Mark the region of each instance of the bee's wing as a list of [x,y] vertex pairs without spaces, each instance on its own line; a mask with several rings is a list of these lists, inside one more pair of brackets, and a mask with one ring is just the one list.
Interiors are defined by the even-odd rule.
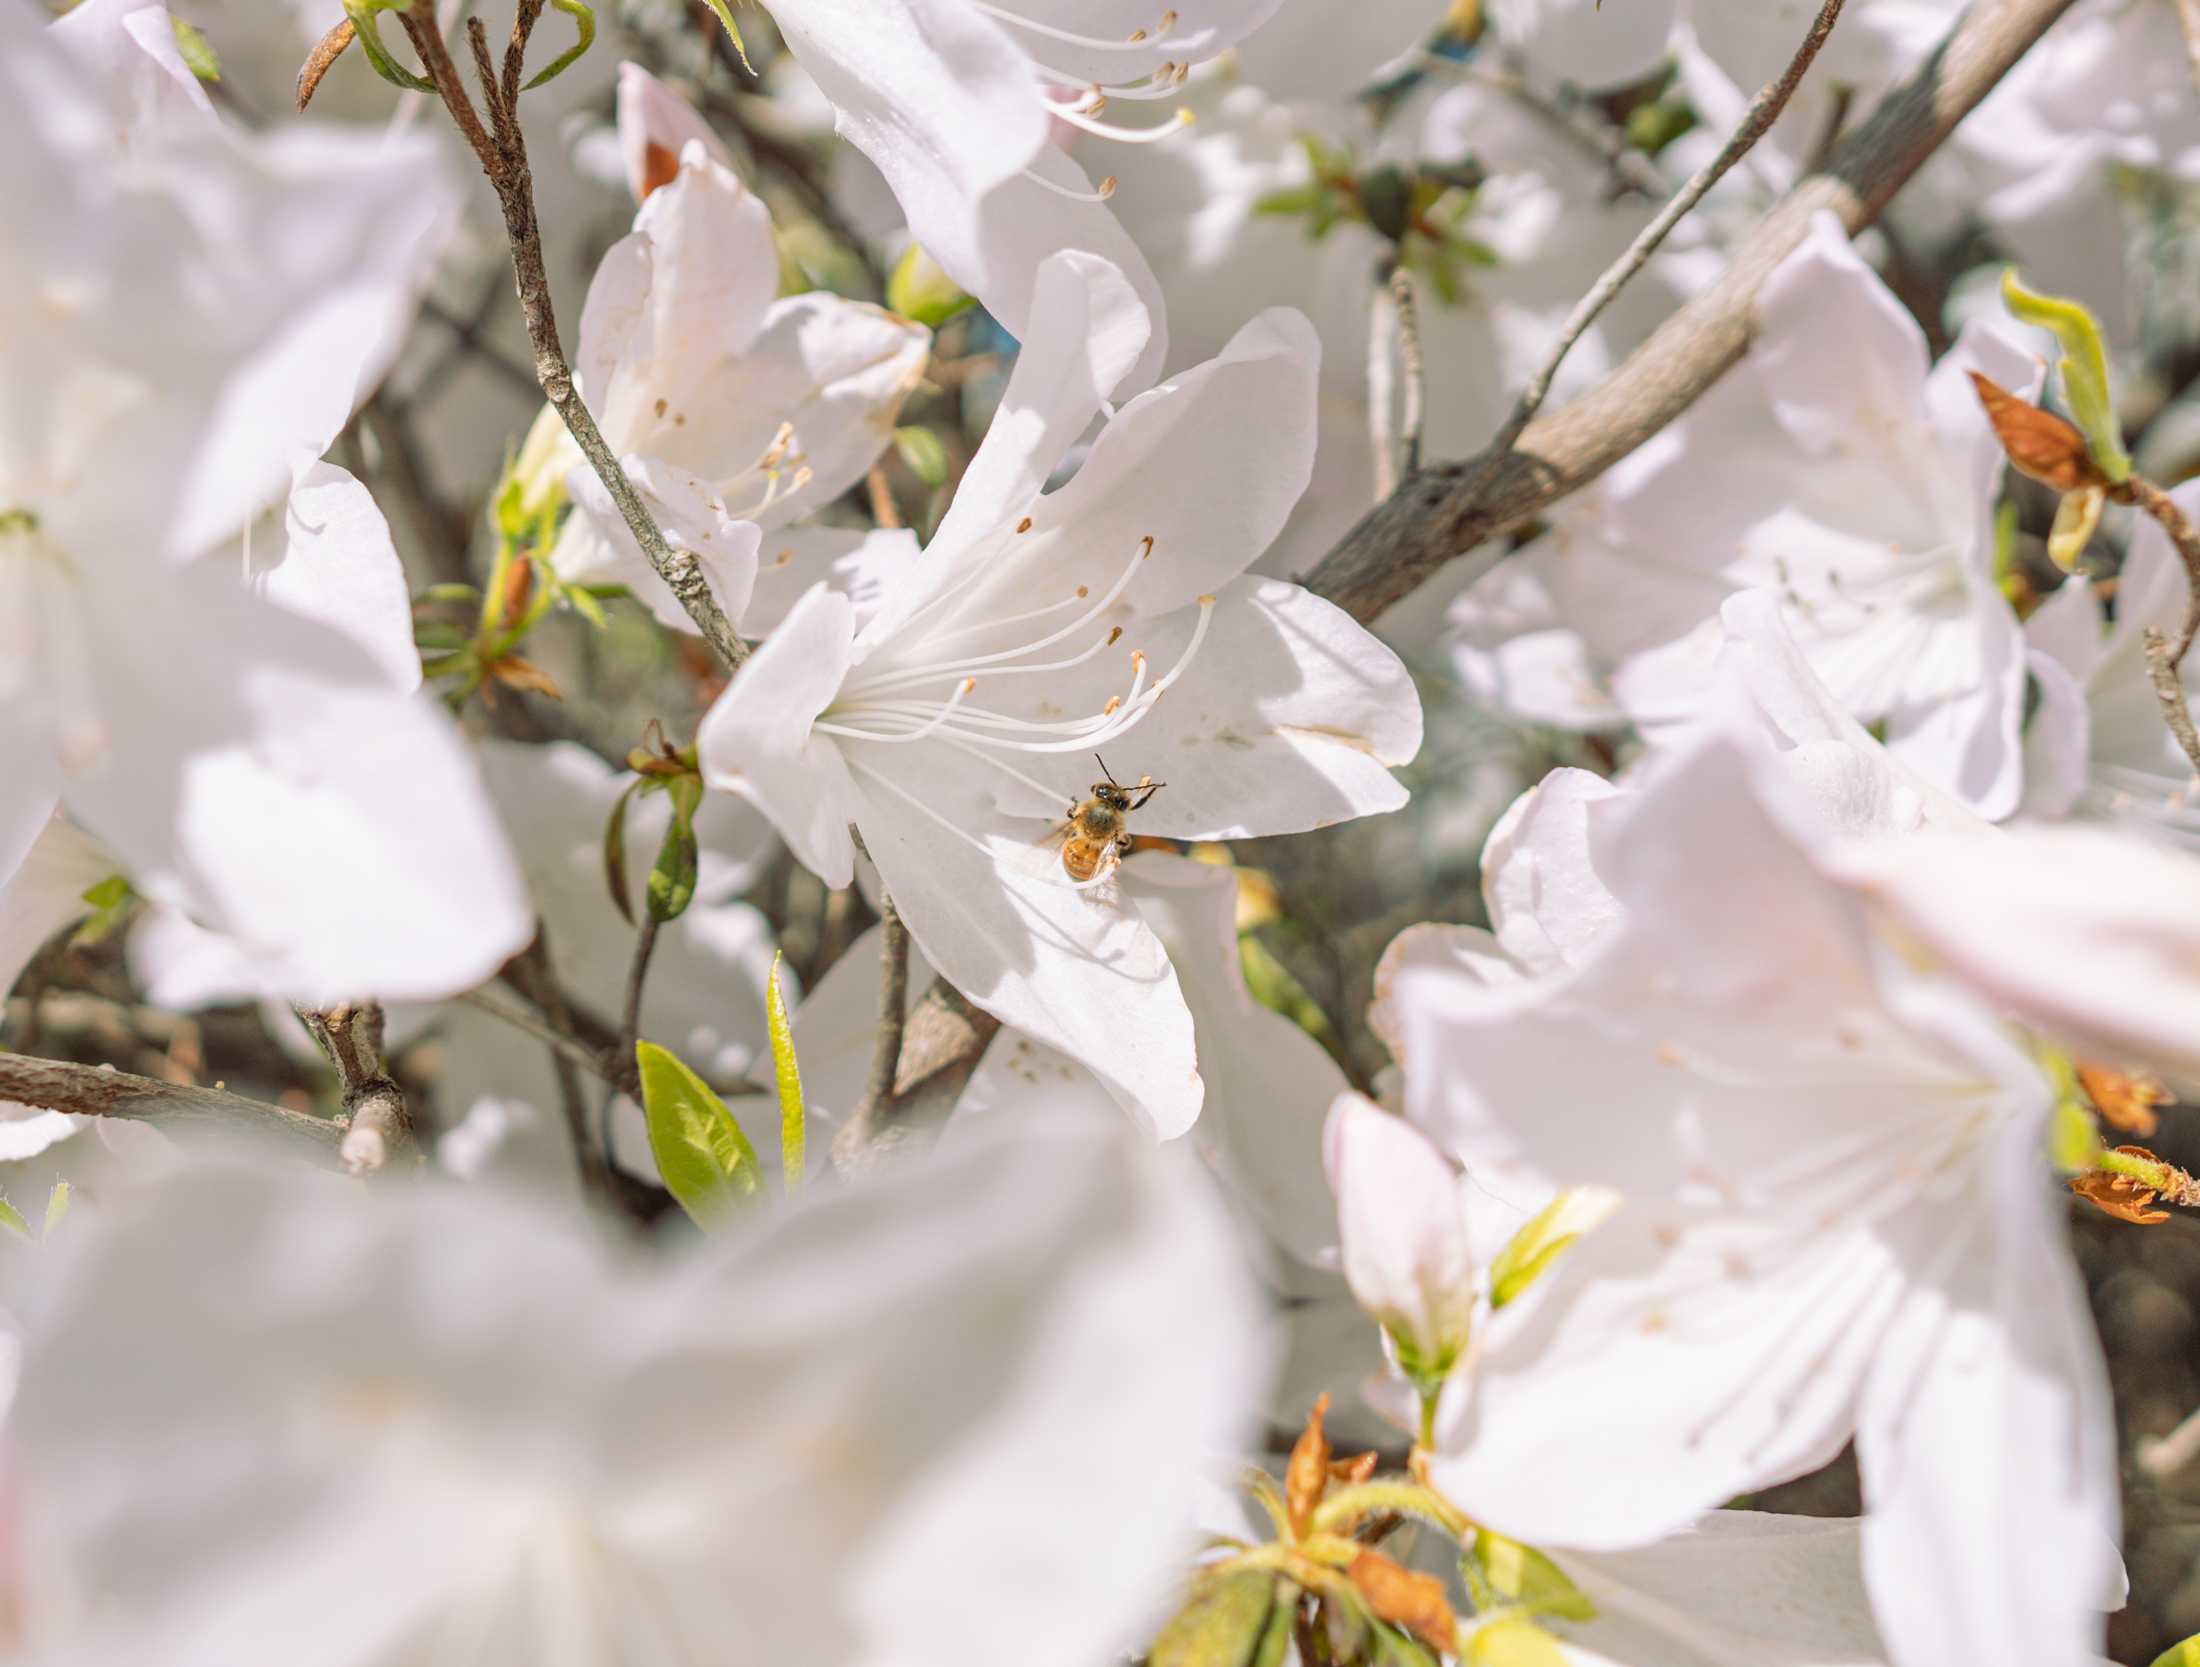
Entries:
[[1052,824],[1035,837],[1021,842],[1002,842],[995,844],[1005,865],[1028,877],[1040,879],[1059,879],[1064,877],[1061,858],[1063,849],[1074,831],[1074,821],[1066,819]]

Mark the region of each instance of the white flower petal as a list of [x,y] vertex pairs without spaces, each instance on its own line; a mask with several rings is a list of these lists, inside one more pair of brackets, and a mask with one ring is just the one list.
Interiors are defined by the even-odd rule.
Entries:
[[1303,314],[1271,308],[1243,327],[1219,355],[1140,395],[1116,412],[1073,479],[1041,500],[1021,554],[1036,560],[1054,539],[1073,544],[1095,568],[1111,567],[1148,536],[1155,540],[1155,556],[1126,594],[1132,608],[1153,615],[1185,606],[1245,573],[1279,532],[1312,475],[1320,343]]
[[854,634],[853,607],[846,598],[819,584],[798,601],[783,625],[752,654],[702,720],[696,741],[703,773],[711,786],[738,793],[761,809],[804,865],[833,889],[851,883],[855,851],[847,831],[858,810],[857,790],[838,747],[829,738],[812,733],[812,725],[837,693],[849,667]]
[[347,634],[373,657],[395,690],[408,692],[421,686],[421,660],[415,645],[410,591],[385,518],[364,485],[336,465],[316,461],[301,475],[279,516],[270,516],[251,534],[251,585],[261,595],[292,612]]

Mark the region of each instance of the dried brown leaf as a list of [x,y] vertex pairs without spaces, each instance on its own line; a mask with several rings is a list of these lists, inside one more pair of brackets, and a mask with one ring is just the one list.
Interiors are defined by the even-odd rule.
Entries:
[[1379,1466],[1380,1454],[1374,1450],[1369,1450],[1353,1457],[1333,1459],[1328,1467],[1331,1480],[1346,1485],[1355,1485],[1367,1481]]
[[678,176],[680,165],[679,156],[669,148],[655,141],[645,141],[639,198],[645,200],[657,189],[673,182]]
[[551,678],[537,666],[519,656],[506,656],[485,668],[488,676],[496,683],[518,690],[538,693],[552,699],[562,699],[560,691]]
[[1330,1399],[1325,1391],[1318,1397],[1308,1417],[1306,1427],[1293,1446],[1285,1474],[1286,1509],[1294,1535],[1303,1537],[1326,1489],[1332,1452],[1323,1427]]
[[329,29],[310,52],[300,70],[296,85],[296,110],[301,113],[305,112],[323,77],[356,38],[356,28],[348,17]]
[[2168,1219],[2169,1211],[2149,1208],[2158,1196],[2156,1191],[2131,1178],[2102,1171],[2090,1171],[2070,1178],[2068,1184],[2073,1192],[2110,1216],[2137,1225],[2151,1225]]
[[2014,467],[2028,476],[2065,493],[2107,484],[2093,463],[2084,437],[2075,426],[2021,399],[1977,372],[1967,373],[2001,445]]
[[1351,1583],[1375,1616],[1412,1634],[1443,1655],[1457,1651],[1457,1623],[1441,1581],[1433,1576],[1411,1571],[1376,1550],[1362,1550],[1347,1570]]
[[2090,1100],[2103,1119],[2119,1131],[2145,1137],[2153,1136],[2159,1125],[2156,1108],[2169,1103],[2173,1098],[2159,1080],[2147,1074],[2130,1074],[2107,1067],[2081,1063],[2076,1064],[2076,1074]]

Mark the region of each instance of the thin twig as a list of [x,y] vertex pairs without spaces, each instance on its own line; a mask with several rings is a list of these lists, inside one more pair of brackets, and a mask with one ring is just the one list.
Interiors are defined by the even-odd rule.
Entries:
[[1345,535],[1302,582],[1363,622],[1373,619],[1456,557],[1472,553],[1482,569],[1501,558],[1494,536],[1544,511],[1560,498],[1588,484],[1675,419],[1744,356],[1755,332],[1755,301],[1762,282],[1803,239],[1815,215],[1831,211],[1851,234],[1874,222],[1891,198],[2074,0],[1977,0],[1912,76],[1885,96],[1867,119],[1836,148],[1824,172],[1801,180],[1736,246],[1727,270],[1712,286],[1665,321],[1621,366],[1554,413],[1539,413],[1510,447],[1493,447],[1463,462],[1433,466],[1410,477]]
[[1377,504],[1394,492],[1399,479],[1395,427],[1397,353],[1395,349],[1398,327],[1396,305],[1383,268],[1379,265],[1373,276],[1369,301],[1369,325],[1367,335],[1366,396],[1369,451],[1374,499]]
[[2141,632],[2146,666],[2165,723],[2196,772],[2200,774],[2200,731],[2196,729],[2179,669],[2200,633],[2200,534],[2170,496],[2136,474],[2108,489],[2110,499],[2139,508],[2161,527],[2184,564],[2188,586],[2187,608],[2181,627],[2173,638],[2151,627]]
[[[606,1155],[598,1150],[590,1136],[586,1105],[575,1063],[564,1046],[553,1043],[549,1048],[563,1112],[584,1188],[598,1195],[618,1200]],[[556,977],[549,955],[546,931],[538,926],[535,938],[504,970],[504,978],[541,1009],[549,1027],[561,1037],[575,1036],[575,1015]],[[629,1049],[624,1062],[630,1066],[634,1055]],[[624,1077],[607,1076],[607,1080],[624,1082]]]
[[621,1027],[617,1046],[620,1057],[632,1057],[639,1035],[640,1014],[647,974],[661,924],[645,911],[639,924],[625,988]]
[[412,1145],[413,1124],[402,1090],[388,1073],[382,1056],[384,1017],[379,1003],[359,1002],[323,1009],[301,1006],[294,1010],[338,1072],[343,1103],[349,1119],[338,1153],[349,1172],[360,1175],[377,1173]]
[[2141,1470],[2158,1481],[2169,1477],[2200,1455],[2200,1408],[2186,1416],[2175,1429],[2165,1436],[2142,1439],[2136,1446],[2135,1460]]
[[1776,121],[1832,30],[1844,0],[1824,0],[1812,26],[1783,73],[1760,91],[1721,150],[1688,180],[1578,302],[1536,371],[1528,380],[1510,417],[1493,443],[1493,449],[1508,449],[1539,409],[1567,352],[1676,226]]
[[0,1052],[0,1098],[78,1115],[107,1116],[155,1124],[167,1129],[196,1128],[273,1134],[324,1163],[334,1164],[347,1131],[343,1123],[220,1090],[181,1085],[98,1067]]
[[1401,264],[1394,266],[1389,277],[1389,288],[1396,311],[1397,341],[1403,389],[1403,403],[1398,435],[1400,467],[1407,476],[1420,470],[1425,398],[1425,370],[1417,307],[1409,271]]
[[[497,195],[510,246],[515,282],[541,388],[612,499],[646,559],[679,601],[709,645],[729,668],[738,669],[747,652],[725,615],[693,552],[672,547],[604,438],[578,392],[559,337],[545,266],[517,97],[507,100],[489,63],[486,39],[475,19],[469,34],[493,131],[484,130],[436,28],[431,0],[414,0],[410,11],[400,14],[443,101],[471,145]],[[516,61],[523,60],[527,33],[541,10],[540,0],[524,0],[515,18],[513,40],[506,53],[507,79],[517,79]]]
[[462,994],[459,1000],[539,1040],[559,1058],[605,1081],[616,1083],[619,1079],[614,1067],[599,1053],[573,1037],[560,1033],[551,1025],[522,1007],[504,1000],[486,988],[478,988]]
[[907,930],[890,895],[881,894],[881,1003],[874,1052],[866,1092],[867,1103],[891,1111],[905,1031],[909,960],[909,940]]
[[[646,910],[639,924],[625,988],[620,1031],[614,1057],[621,1062],[634,1062],[638,1074],[637,1044],[640,1034],[640,1015],[647,975],[661,923]],[[598,1108],[598,1138],[607,1168],[613,1165],[614,1137],[614,1114],[620,1090],[616,1083],[604,1092]]]
[[943,980],[936,980],[907,1018],[894,1094],[887,1102],[865,1101],[836,1134],[832,1150],[833,1164],[844,1172],[865,1167],[945,1121],[1000,1027],[1000,1021],[972,1004]]

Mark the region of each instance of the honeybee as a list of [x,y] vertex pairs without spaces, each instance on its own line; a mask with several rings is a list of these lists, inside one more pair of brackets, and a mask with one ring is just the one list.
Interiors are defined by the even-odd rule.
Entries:
[[1073,881],[1090,882],[1108,861],[1118,860],[1132,849],[1132,837],[1127,828],[1127,814],[1143,807],[1156,791],[1165,786],[1144,775],[1133,788],[1117,783],[1104,760],[1095,755],[1105,778],[1091,786],[1091,796],[1069,808],[1067,825],[1062,829],[1061,864]]

